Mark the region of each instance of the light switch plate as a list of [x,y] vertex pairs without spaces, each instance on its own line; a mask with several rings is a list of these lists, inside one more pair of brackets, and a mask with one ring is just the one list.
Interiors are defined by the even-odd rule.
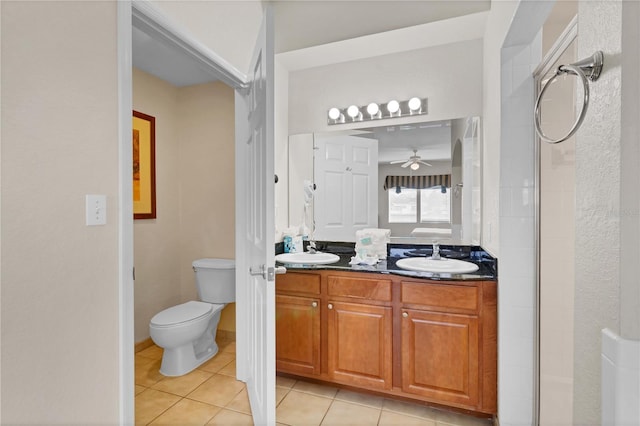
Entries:
[[86,225],[89,226],[106,225],[106,195],[86,195]]

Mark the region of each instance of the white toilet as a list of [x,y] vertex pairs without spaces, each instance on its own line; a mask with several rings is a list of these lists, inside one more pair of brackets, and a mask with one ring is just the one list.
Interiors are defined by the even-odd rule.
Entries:
[[164,350],[160,373],[166,376],[180,376],[188,373],[217,354],[218,348],[215,339],[221,312],[225,305],[235,301],[235,261],[226,259],[200,259],[194,261],[192,265],[195,273],[196,284],[200,301],[191,301],[168,308],[158,313],[151,319],[149,327],[151,339]]

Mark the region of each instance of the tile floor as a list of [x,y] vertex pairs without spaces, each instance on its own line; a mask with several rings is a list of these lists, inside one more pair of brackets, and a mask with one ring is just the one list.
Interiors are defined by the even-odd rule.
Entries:
[[[224,341],[219,343],[220,351],[215,357],[192,372],[184,376],[173,378],[163,376],[159,372],[162,354],[162,348],[152,346],[135,354],[136,407],[135,418],[136,425],[253,425],[246,389],[243,383],[235,380],[235,341]],[[279,425],[423,425],[490,426],[491,421],[435,409],[418,404],[407,403],[277,376],[276,399],[276,418]]]

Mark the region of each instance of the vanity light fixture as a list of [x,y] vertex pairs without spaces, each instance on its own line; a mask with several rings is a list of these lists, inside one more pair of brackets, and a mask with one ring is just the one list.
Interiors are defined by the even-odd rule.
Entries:
[[334,107],[330,109],[328,113],[329,119],[334,121],[336,122],[343,123],[345,122],[345,118],[344,116],[339,109]]
[[416,97],[412,97],[408,102],[408,106],[410,111],[410,114],[415,114],[419,113],[422,105],[422,103],[420,99]]
[[367,107],[367,112],[372,119],[377,118],[379,118],[380,113],[380,109],[377,103],[370,103]]
[[395,116],[399,114],[400,110],[400,104],[395,100],[391,100],[387,105],[387,109],[391,116]]
[[355,106],[357,105],[352,105],[347,108],[347,115],[350,117],[352,121],[362,121],[363,117],[359,107]]
[[414,97],[404,101],[391,100],[386,103],[381,103],[371,102],[364,106],[352,105],[346,108],[333,107],[328,110],[327,117],[327,121],[329,125],[349,123],[364,121],[372,121],[381,119],[402,117],[427,114],[427,98],[422,98]]

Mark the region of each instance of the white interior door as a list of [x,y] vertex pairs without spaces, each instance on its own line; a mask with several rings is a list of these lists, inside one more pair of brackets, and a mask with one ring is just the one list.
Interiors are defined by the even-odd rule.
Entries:
[[355,241],[355,232],[360,229],[378,227],[378,141],[373,139],[343,135],[329,138],[318,137],[315,139],[314,180],[317,186],[315,195],[314,212],[315,225],[314,238],[318,240],[343,241]]
[[237,341],[237,356],[238,378],[246,382],[254,421],[258,425],[275,424],[275,315],[274,244],[274,130],[273,36],[271,8],[267,8],[258,38],[248,77],[250,81],[247,89],[236,90],[236,229]]

